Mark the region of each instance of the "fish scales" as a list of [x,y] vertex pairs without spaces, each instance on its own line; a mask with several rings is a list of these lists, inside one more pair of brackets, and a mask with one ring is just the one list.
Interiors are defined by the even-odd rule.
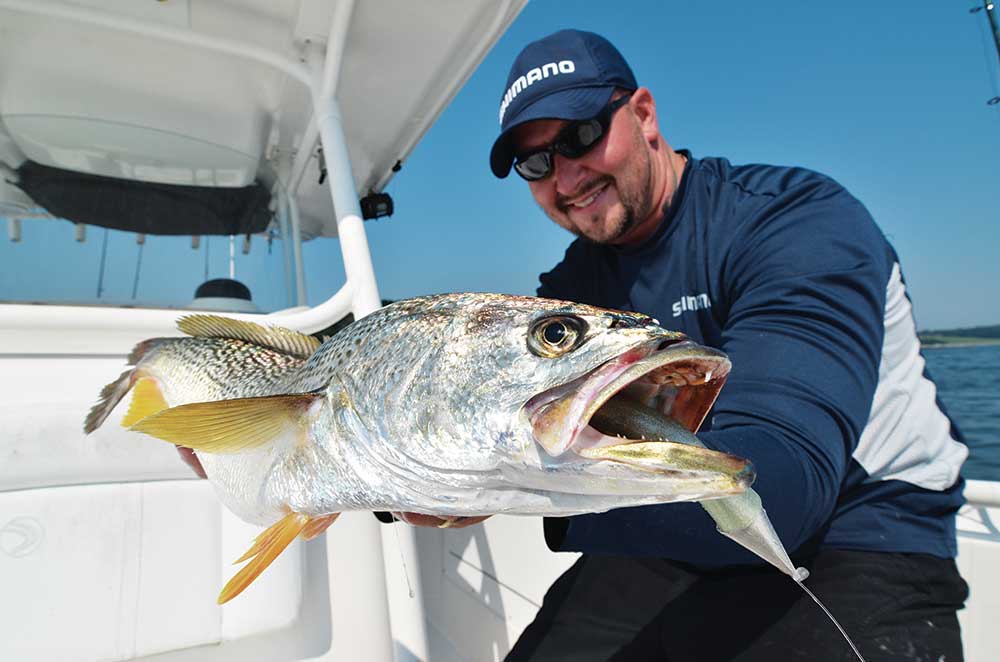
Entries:
[[283,381],[288,379],[292,371],[301,368],[305,360],[241,340],[209,338],[176,338],[163,340],[145,364],[147,371],[164,375],[160,382],[173,393],[175,404],[242,397],[264,396],[279,392]]
[[[279,528],[267,540],[289,541],[303,525],[348,510],[395,510],[449,516],[496,514],[568,515],[636,505],[710,499],[743,492],[755,477],[749,461],[722,453],[665,441],[626,446],[637,441],[602,435],[589,424],[591,415],[619,390],[635,388],[676,403],[675,419],[696,427],[710,408],[730,366],[720,352],[698,346],[644,315],[546,299],[461,292],[399,301],[351,324],[318,346],[306,335],[217,317],[191,316],[179,324],[197,337],[146,342],[135,351],[135,368],[107,387],[86,425],[92,430],[140,375],[155,381],[163,398],[158,409],[146,403],[132,429],[195,449],[220,498],[229,509],[247,521]],[[695,379],[662,379],[675,364]]]

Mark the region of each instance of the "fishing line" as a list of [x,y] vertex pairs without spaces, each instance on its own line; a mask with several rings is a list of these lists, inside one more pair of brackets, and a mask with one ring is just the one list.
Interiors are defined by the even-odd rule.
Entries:
[[400,556],[402,566],[408,590],[408,595],[411,599],[415,597],[415,593],[410,580],[408,568],[403,550],[403,548],[399,534],[399,528],[401,524],[397,522],[393,527]]
[[[733,540],[793,579],[821,609],[833,623],[861,662],[867,662],[839,622],[811,590],[803,582],[811,575],[805,567],[795,567],[767,516],[759,496],[753,489],[747,489],[743,494],[722,499],[703,501],[701,505],[715,521],[719,533]],[[610,432],[631,439],[636,437],[678,442],[704,448],[705,444],[681,423],[646,407],[616,396],[594,414],[590,423],[606,434]]]
[[861,653],[847,633],[837,620],[813,592],[801,580],[808,576],[808,572],[803,568],[799,568],[798,572],[802,579],[794,578],[796,582],[812,599],[821,609],[833,623],[850,646],[857,657],[861,662],[867,662]]

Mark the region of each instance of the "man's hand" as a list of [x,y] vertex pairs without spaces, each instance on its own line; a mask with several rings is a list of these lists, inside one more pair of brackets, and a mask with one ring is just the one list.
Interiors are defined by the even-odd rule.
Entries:
[[420,526],[442,528],[462,528],[480,523],[491,516],[457,517],[439,517],[431,515],[403,512],[393,512],[393,516],[399,520],[415,526]]
[[200,478],[205,479],[207,476],[201,464],[193,450],[185,447],[176,447],[182,459]]

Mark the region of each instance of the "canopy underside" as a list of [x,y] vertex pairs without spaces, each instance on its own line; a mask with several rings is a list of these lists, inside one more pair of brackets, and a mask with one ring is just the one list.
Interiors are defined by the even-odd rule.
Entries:
[[524,1],[411,2],[404,0],[353,3],[343,44],[327,44],[338,3],[327,0],[261,0],[136,3],[125,0],[78,0],[74,2],[0,0],[0,161],[6,183],[0,186],[0,215],[29,217],[34,206],[78,222],[95,223],[95,213],[73,216],[74,205],[58,205],[39,191],[37,177],[17,177],[18,168],[58,175],[78,199],[87,198],[86,186],[109,186],[122,179],[138,183],[120,190],[155,192],[224,188],[233,211],[228,217],[250,222],[185,223],[164,212],[140,223],[118,222],[110,226],[156,234],[229,233],[231,229],[259,231],[259,214],[269,212],[255,197],[281,186],[292,189],[298,199],[302,237],[336,236],[336,217],[327,186],[320,182],[322,162],[310,124],[327,53],[341,53],[336,93],[356,190],[361,194],[380,191],[520,9]]

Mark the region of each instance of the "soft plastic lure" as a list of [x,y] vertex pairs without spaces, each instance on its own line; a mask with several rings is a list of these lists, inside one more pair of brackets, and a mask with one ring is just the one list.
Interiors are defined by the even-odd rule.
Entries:
[[[808,570],[794,565],[769,519],[758,494],[749,487],[742,494],[699,502],[716,523],[718,531],[750,551],[793,579],[827,615],[843,636],[859,660],[866,661],[844,629],[821,601],[803,582],[810,575]],[[591,424],[606,434],[617,434],[628,438],[656,441],[670,441],[705,447],[697,436],[677,421],[626,396],[618,395],[606,403],[591,419]]]

